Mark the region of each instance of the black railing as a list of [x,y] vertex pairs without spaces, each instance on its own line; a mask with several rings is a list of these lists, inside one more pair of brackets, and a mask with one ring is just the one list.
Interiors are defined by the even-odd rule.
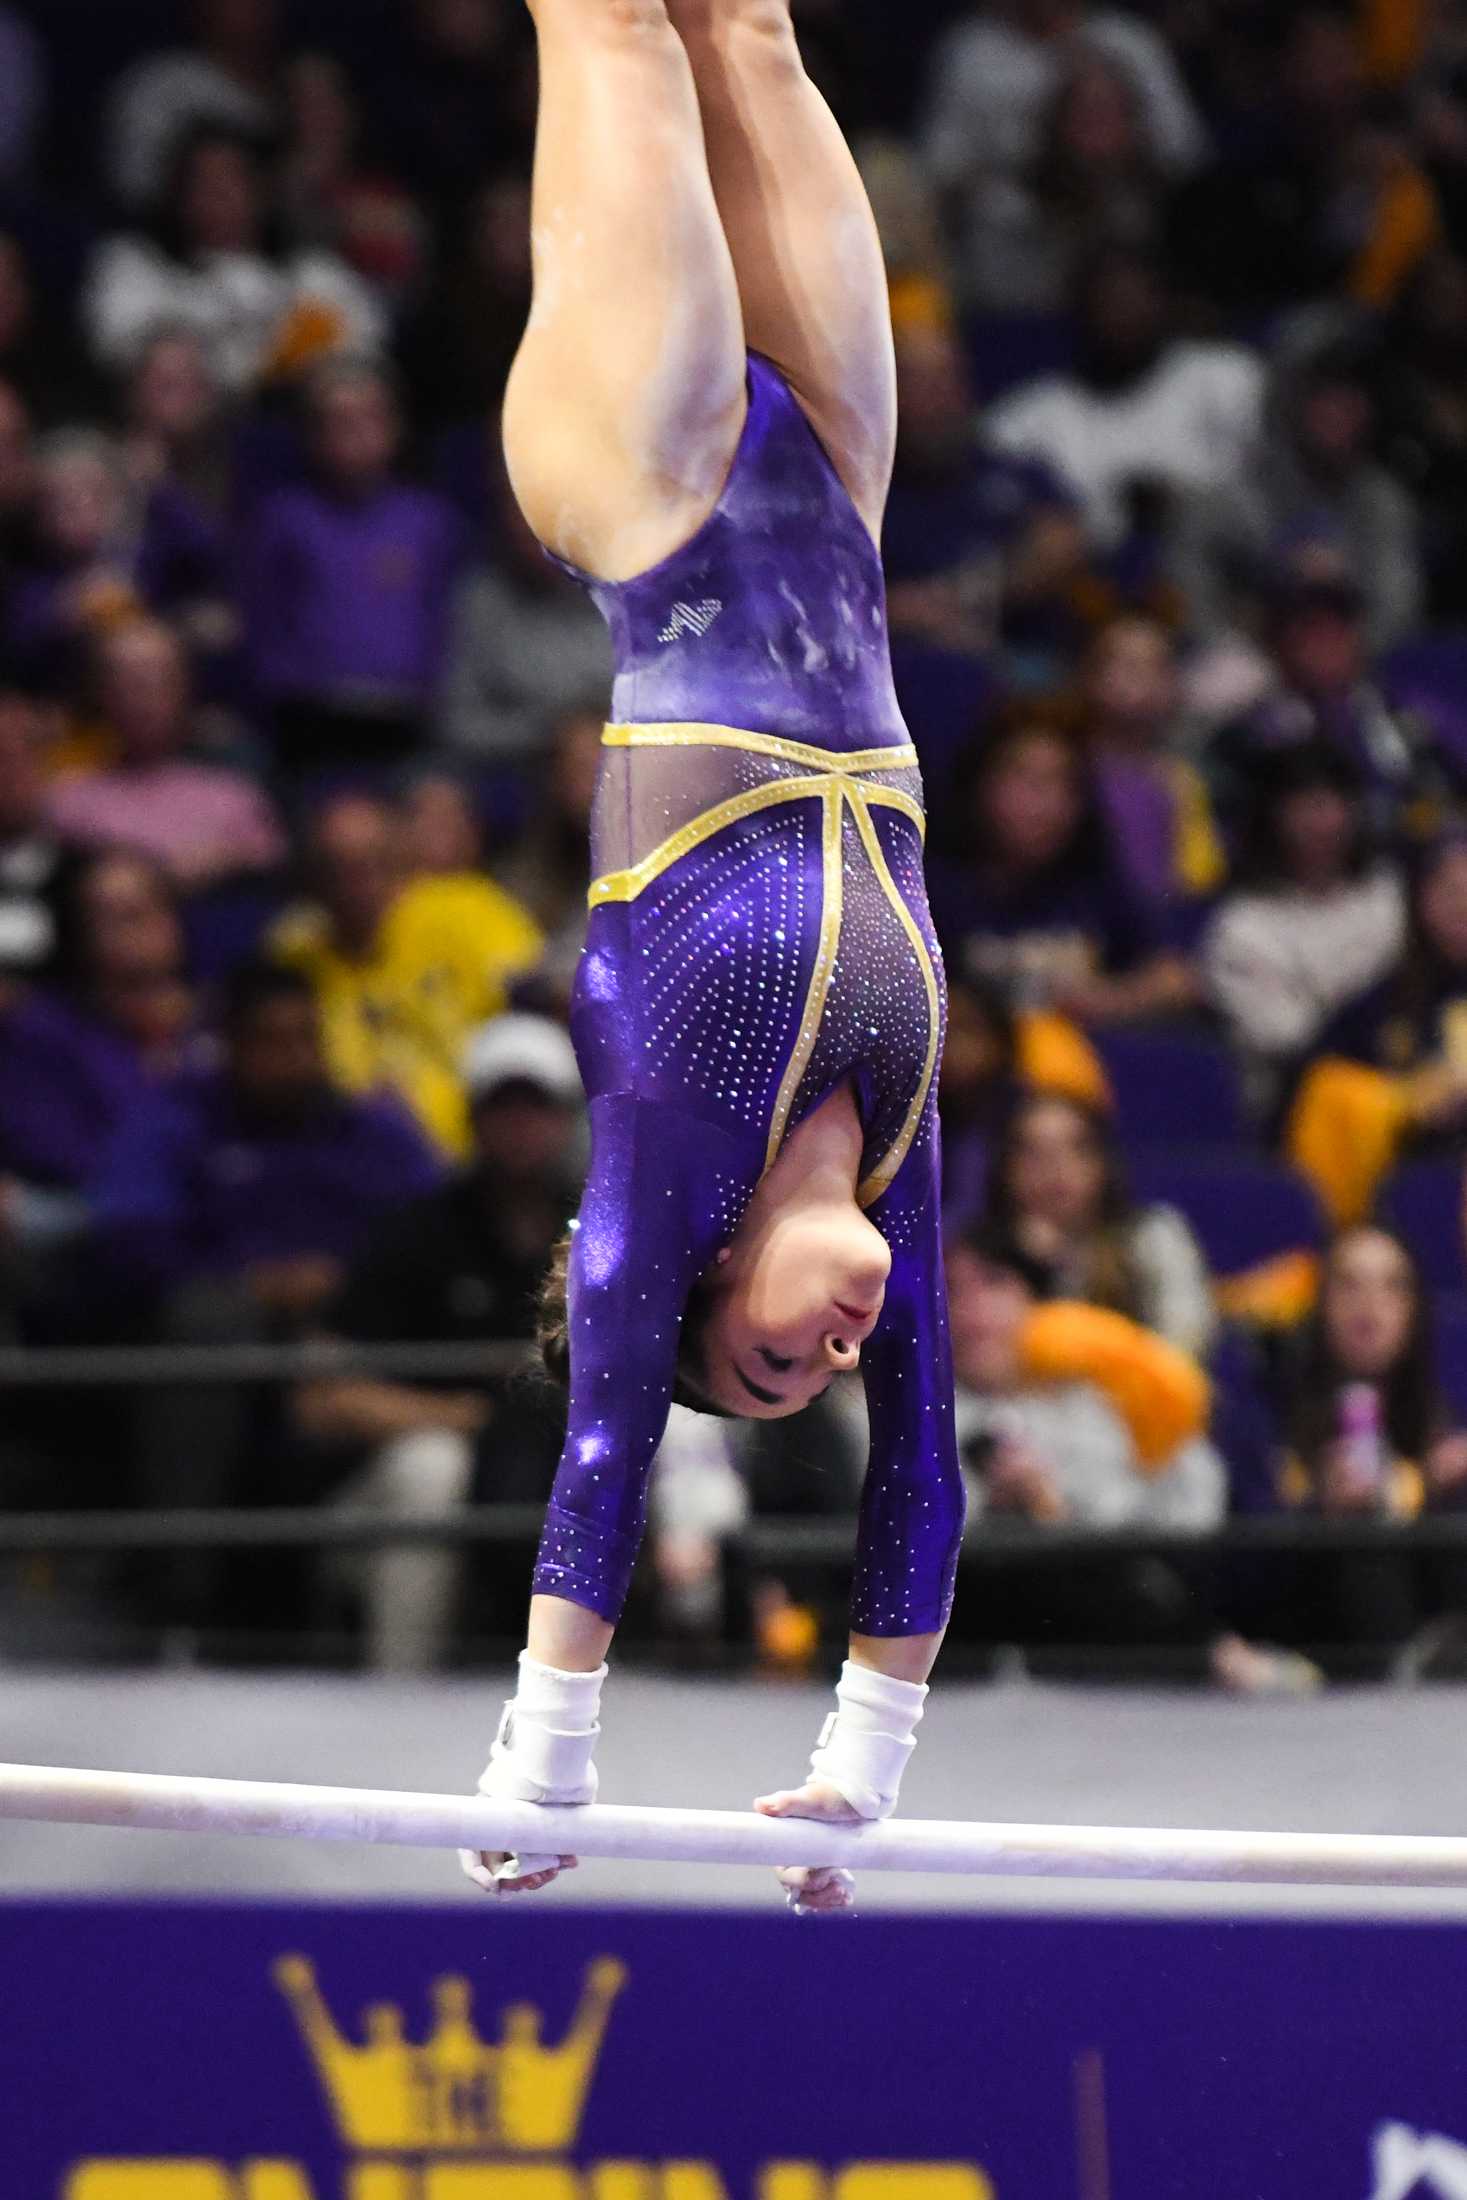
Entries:
[[[415,1515],[343,1503],[329,1506],[219,1509],[0,1511],[0,1556],[41,1552],[64,1554],[198,1549],[347,1548],[453,1544],[512,1547],[536,1541],[545,1516],[538,1505],[479,1505]],[[964,1568],[1071,1564],[1091,1560],[1293,1553],[1344,1554],[1360,1552],[1435,1555],[1467,1554],[1467,1517],[1459,1515],[1401,1522],[1281,1514],[1226,1522],[1211,1530],[1039,1528],[987,1521],[964,1545]],[[853,1559],[855,1512],[818,1521],[770,1515],[727,1537],[728,1545],[757,1568],[840,1566]]]
[[[1355,1559],[1427,1560],[1439,1602],[1467,1604],[1440,1587],[1442,1576],[1467,1581],[1466,1512],[1431,1515],[1411,1523],[1290,1513],[1234,1519],[1208,1531],[1047,1527],[987,1517],[965,1543],[954,1644],[959,1656],[993,1652],[992,1607],[1006,1602],[1017,1634],[998,1639],[1040,1643],[1066,1628],[1074,1586],[1114,1570],[1145,1602],[1145,1562],[1160,1561],[1188,1604],[1231,1614],[1239,1591],[1307,1585]],[[497,1592],[474,1618],[506,1639],[521,1629],[533,1555],[544,1518],[538,1505],[478,1504],[417,1514],[346,1499],[300,1505],[0,1510],[0,1558],[13,1582],[43,1585],[66,1579],[133,1582],[133,1562],[142,1561],[142,1611],[124,1598],[132,1632],[167,1633],[170,1625],[147,1610],[153,1569],[204,1562],[191,1554],[236,1554],[243,1568],[254,1554],[368,1553],[407,1546],[457,1547],[493,1579]],[[364,1345],[321,1338],[294,1345],[0,1350],[0,1397],[25,1392],[34,1410],[46,1397],[213,1383],[290,1387],[365,1378],[491,1388],[529,1373],[534,1356],[524,1343]],[[727,1656],[747,1656],[756,1638],[759,1583],[776,1579],[817,1614],[823,1648],[841,1641],[857,1537],[854,1511],[806,1518],[761,1514],[724,1539],[717,1634]],[[654,1568],[640,1570],[630,1633],[645,1644],[669,1640]],[[302,1619],[302,1646],[326,1639]],[[53,1488],[65,1497],[64,1468],[58,1467]],[[1157,1643],[1153,1665],[1173,1654]]]
[[359,1344],[339,1339],[314,1339],[296,1344],[0,1349],[0,1391],[147,1388],[176,1384],[285,1385],[366,1374],[385,1380],[478,1383],[504,1379],[534,1369],[533,1349],[521,1342]]

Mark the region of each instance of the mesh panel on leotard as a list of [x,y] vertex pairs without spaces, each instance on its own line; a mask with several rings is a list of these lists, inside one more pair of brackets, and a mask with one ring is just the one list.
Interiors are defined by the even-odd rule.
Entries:
[[[593,875],[598,879],[630,869],[653,855],[673,834],[734,799],[773,782],[786,783],[821,775],[819,761],[784,761],[769,754],[689,741],[684,747],[607,747],[603,752],[593,817]],[[913,764],[862,773],[862,782],[897,789],[920,807],[922,796],[921,775]]]

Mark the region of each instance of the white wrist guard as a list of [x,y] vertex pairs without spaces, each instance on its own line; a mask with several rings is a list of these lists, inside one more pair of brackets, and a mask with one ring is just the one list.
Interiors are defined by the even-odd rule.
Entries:
[[[559,1806],[585,1805],[595,1801],[598,1783],[593,1754],[600,1731],[598,1719],[600,1692],[608,1670],[605,1664],[591,1674],[568,1673],[538,1663],[525,1651],[519,1658],[519,1681],[515,1698],[506,1702],[488,1765],[478,1783],[478,1791],[486,1797]],[[498,1879],[519,1879],[557,1866],[559,1856],[521,1855],[495,1870]],[[466,1852],[465,1865],[473,1872]]]
[[811,1774],[834,1785],[864,1820],[888,1818],[896,1808],[902,1774],[916,1746],[915,1730],[922,1717],[929,1690],[926,1685],[901,1681],[847,1660],[836,1690],[838,1708],[826,1721],[811,1761]]
[[607,1666],[589,1674],[570,1673],[539,1664],[523,1651],[519,1659],[519,1682],[515,1697],[506,1703],[480,1791],[502,1798],[574,1806],[594,1801],[597,1790],[597,1774],[592,1759],[599,1733],[599,1701]]

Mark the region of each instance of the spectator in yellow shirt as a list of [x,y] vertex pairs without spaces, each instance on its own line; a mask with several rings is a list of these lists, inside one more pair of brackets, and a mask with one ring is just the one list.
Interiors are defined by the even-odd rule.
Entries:
[[438,1146],[457,1158],[467,1151],[469,1125],[460,1066],[469,1033],[504,1009],[513,979],[536,964],[543,945],[538,927],[516,901],[484,877],[470,872],[409,877],[402,820],[387,802],[372,795],[340,794],[324,803],[310,829],[309,848],[315,899],[284,917],[274,935],[274,954],[312,979],[320,1002],[328,1057],[334,1077],[352,1093],[387,1087],[400,1095]]

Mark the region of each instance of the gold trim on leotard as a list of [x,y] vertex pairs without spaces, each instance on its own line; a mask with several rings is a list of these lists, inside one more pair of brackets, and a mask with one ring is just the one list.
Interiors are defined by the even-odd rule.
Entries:
[[591,909],[608,902],[631,903],[672,866],[712,836],[745,817],[788,802],[826,795],[833,782],[828,774],[767,783],[744,792],[704,812],[664,840],[639,863],[623,871],[607,874],[593,883],[588,898]]
[[858,788],[847,786],[844,793],[854,806],[868,808],[873,805],[893,808],[905,814],[917,827],[925,841],[926,815],[919,801],[902,790],[883,786],[872,785]]
[[850,809],[875,877],[908,936],[922,972],[929,1004],[929,1036],[924,1072],[897,1141],[857,1190],[861,1205],[873,1206],[894,1181],[912,1145],[931,1091],[941,1039],[941,996],[928,945],[892,874],[871,815],[872,806],[894,809],[908,818],[925,838],[926,820],[920,801],[906,790],[871,781],[871,774],[915,769],[918,755],[910,743],[847,753],[735,728],[690,724],[607,725],[602,744],[612,748],[726,747],[812,768],[796,778],[772,780],[712,807],[678,829],[635,865],[595,880],[588,895],[589,907],[631,903],[686,855],[731,825],[767,809],[818,798],[822,804],[822,918],[817,953],[796,1041],[776,1098],[767,1146],[766,1170],[778,1156],[801,1083],[814,1052],[835,967],[843,918],[844,815]]
[[864,1208],[875,1205],[896,1178],[914,1140],[924,1112],[936,1070],[941,1038],[941,995],[925,937],[893,877],[862,790],[850,804],[871,864],[911,943],[923,976],[928,998],[929,1020],[928,1048],[923,1074],[897,1141],[875,1169],[857,1189],[857,1199]]
[[918,763],[917,749],[910,743],[850,752],[833,750],[781,737],[711,724],[692,722],[659,724],[612,724],[603,729],[603,746],[623,748],[652,747],[721,747],[737,749],[843,776],[881,771],[914,769]]

